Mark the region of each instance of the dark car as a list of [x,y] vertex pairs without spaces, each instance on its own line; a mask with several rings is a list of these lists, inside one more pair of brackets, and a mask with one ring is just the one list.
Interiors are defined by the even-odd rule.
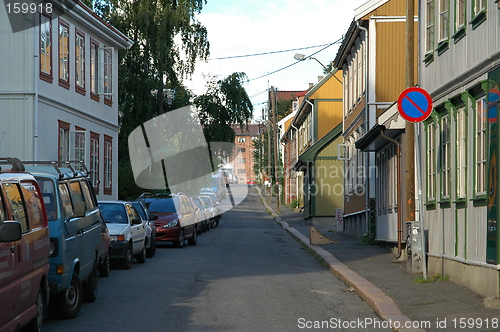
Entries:
[[184,245],[187,238],[189,244],[193,245],[197,244],[198,226],[195,213],[195,209],[190,198],[183,194],[175,194],[161,195],[155,195],[139,198],[145,205],[150,214],[157,215],[159,219],[155,220],[156,234],[156,243],[172,243],[181,249]]

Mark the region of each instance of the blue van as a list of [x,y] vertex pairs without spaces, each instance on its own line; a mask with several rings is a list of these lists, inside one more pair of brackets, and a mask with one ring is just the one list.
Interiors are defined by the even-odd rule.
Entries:
[[37,166],[25,167],[36,179],[41,190],[48,217],[51,249],[50,254],[50,268],[48,278],[50,290],[50,304],[56,317],[64,319],[74,318],[78,315],[83,301],[88,302],[95,302],[97,295],[97,277],[100,255],[101,227],[101,217],[96,198],[94,193],[84,165],[80,166],[83,171],[76,170],[67,162],[64,168],[59,168],[60,162],[36,162]]

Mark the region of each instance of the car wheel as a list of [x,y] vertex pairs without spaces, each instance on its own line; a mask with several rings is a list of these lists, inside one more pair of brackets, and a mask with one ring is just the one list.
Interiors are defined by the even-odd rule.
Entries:
[[28,325],[24,327],[21,331],[24,332],[41,332],[42,328],[42,324],[44,311],[44,302],[42,292],[40,288],[37,298],[36,305],[36,316],[30,321]]
[[90,275],[87,279],[83,284],[83,301],[86,302],[95,302],[97,298],[97,288],[98,284],[97,273],[97,267],[96,262],[95,264]]
[[146,259],[146,243],[144,242],[143,246],[140,253],[136,256],[137,262],[140,263],[145,263]]
[[192,236],[193,237],[189,238],[188,243],[191,245],[196,245],[197,241],[198,231],[196,226],[193,230]]
[[125,257],[122,262],[122,268],[125,269],[130,269],[132,266],[133,255],[132,251],[132,247],[129,243],[129,245],[127,249]]
[[105,257],[103,261],[99,267],[99,276],[102,277],[108,277],[110,272],[111,267],[111,263],[109,255],[109,252]]
[[82,302],[82,285],[79,277],[77,273],[74,273],[72,277],[71,282],[69,286],[66,290],[62,292],[57,295],[54,302],[55,308],[54,312],[57,317],[63,319],[70,319],[75,318],[78,314],[81,308]]
[[210,223],[210,228],[212,229],[216,228],[217,224],[216,218],[213,218]]
[[151,244],[149,248],[147,249],[146,256],[147,258],[151,258],[155,255],[157,246],[156,245],[156,241],[154,237],[152,236],[151,240]]
[[185,234],[183,229],[181,229],[178,240],[175,242],[175,246],[179,248],[183,248],[185,241]]

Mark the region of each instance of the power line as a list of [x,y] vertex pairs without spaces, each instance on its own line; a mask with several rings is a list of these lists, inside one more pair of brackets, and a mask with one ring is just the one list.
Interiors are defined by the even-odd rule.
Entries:
[[257,56],[274,54],[294,51],[307,49],[320,47],[332,45],[330,44],[324,44],[320,45],[312,46],[299,48],[284,50],[276,51],[272,51],[268,52],[251,54],[243,55],[231,56],[207,59],[207,61],[210,60],[221,60],[239,58]]
[[[297,60],[297,61],[290,64],[286,66],[271,72],[265,74],[255,78],[249,79],[248,82],[252,81],[269,76],[283,70],[288,68],[304,60]],[[326,46],[319,50],[313,53],[308,56],[306,56],[306,58],[311,57],[322,51],[331,46],[335,44],[341,43],[344,37],[343,35],[341,38],[334,42],[329,44],[326,44]]]

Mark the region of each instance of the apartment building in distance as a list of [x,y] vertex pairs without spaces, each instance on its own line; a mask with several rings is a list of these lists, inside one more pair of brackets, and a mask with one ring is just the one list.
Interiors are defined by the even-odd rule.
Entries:
[[235,134],[236,156],[233,158],[232,173],[237,176],[239,183],[248,183],[256,181],[256,175],[254,171],[254,146],[253,142],[261,135],[261,131],[264,129],[264,125],[254,124],[242,125],[234,124],[230,126],[234,130]]

